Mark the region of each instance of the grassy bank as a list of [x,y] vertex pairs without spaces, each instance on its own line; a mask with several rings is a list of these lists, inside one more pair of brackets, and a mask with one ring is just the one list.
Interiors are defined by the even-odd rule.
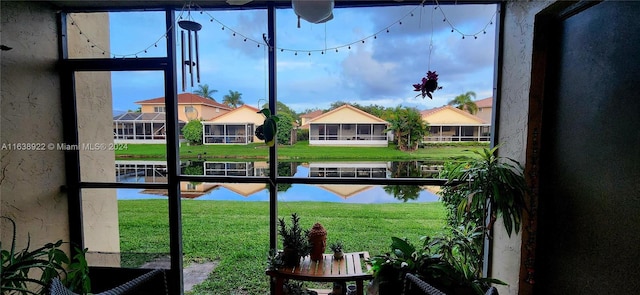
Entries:
[[[182,202],[183,238],[185,262],[208,260],[216,260],[220,262],[216,269],[204,283],[196,287],[194,294],[265,294],[268,289],[268,279],[264,272],[269,245],[269,204],[264,202],[203,201],[191,200]],[[346,251],[368,251],[372,255],[383,253],[389,251],[390,237],[395,236],[406,237],[417,243],[421,236],[433,234],[441,230],[444,224],[444,210],[441,203],[356,204],[303,202],[281,202],[278,209],[280,217],[289,217],[291,213],[296,212],[300,215],[303,226],[308,229],[316,222],[320,222],[328,232],[327,243],[339,240],[344,241]],[[119,210],[121,245],[122,252],[168,253],[168,239],[167,200],[129,200],[119,202]],[[123,259],[131,257],[123,254]],[[142,264],[141,260],[132,264]]]
[[[278,158],[282,160],[293,160],[302,159],[306,161],[313,160],[383,160],[393,159],[397,161],[406,160],[439,160],[470,156],[474,154],[468,150],[486,148],[489,144],[477,143],[463,143],[443,145],[431,144],[412,152],[398,151],[395,146],[390,144],[389,147],[339,147],[309,146],[307,141],[290,146],[278,146]],[[262,143],[254,143],[247,145],[205,145],[191,146],[184,144],[179,149],[181,159],[195,158],[199,155],[204,158],[215,159],[233,158],[250,159],[268,159],[269,149]],[[124,149],[116,151],[116,157],[120,159],[133,158],[166,158],[166,148],[164,144],[128,144]]]

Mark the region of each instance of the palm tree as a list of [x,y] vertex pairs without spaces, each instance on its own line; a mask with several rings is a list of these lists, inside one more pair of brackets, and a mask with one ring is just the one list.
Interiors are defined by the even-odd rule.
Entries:
[[459,109],[461,110],[465,110],[472,114],[476,114],[478,110],[478,108],[474,101],[470,98],[472,97],[476,98],[476,96],[475,92],[471,91],[469,91],[465,93],[457,96],[451,101],[447,104],[454,106]]
[[198,85],[198,89],[194,91],[193,92],[193,93],[205,98],[211,99],[211,100],[215,101],[215,99],[213,97],[213,93],[219,92],[217,90],[209,88],[208,84],[203,84],[205,85]]
[[428,127],[422,119],[421,115],[416,109],[398,106],[395,109],[392,116],[387,120],[390,124],[386,131],[393,131],[395,140],[397,141],[397,148],[404,151],[413,151],[417,149],[419,144],[428,133]]
[[240,92],[236,91],[229,90],[229,94],[223,96],[223,103],[234,108],[238,108],[238,105],[243,105],[244,103],[241,98],[242,94]]

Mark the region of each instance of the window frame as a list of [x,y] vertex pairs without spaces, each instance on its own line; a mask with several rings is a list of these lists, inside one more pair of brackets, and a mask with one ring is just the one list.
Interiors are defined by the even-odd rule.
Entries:
[[[165,99],[167,159],[167,184],[142,183],[83,182],[80,178],[79,151],[65,151],[65,171],[67,178],[66,187],[68,198],[70,233],[70,242],[83,246],[82,200],[81,189],[110,188],[167,189],[168,193],[170,237],[171,268],[167,277],[170,294],[181,294],[183,290],[182,259],[182,230],[180,196],[180,182],[211,181],[233,183],[266,183],[269,188],[270,231],[270,248],[277,249],[277,184],[359,184],[382,185],[444,185],[447,180],[439,179],[405,178],[346,178],[334,177],[300,178],[277,176],[277,146],[269,147],[269,177],[253,176],[249,177],[223,176],[219,177],[182,175],[179,168],[179,143],[180,137],[178,115],[177,92],[176,43],[174,23],[177,9],[181,6],[154,7],[166,13],[165,25],[167,30],[167,57],[113,59],[109,58],[89,59],[68,59],[66,37],[66,13],[81,11],[88,12],[83,8],[63,10],[58,16],[61,92],[63,98],[73,97],[73,99],[62,99],[62,106],[64,139],[67,144],[79,144],[77,110],[75,103],[74,73],[84,71],[132,71],[155,70],[164,72],[165,86]],[[274,49],[268,53],[268,106],[276,115],[277,95],[277,62],[276,53]],[[251,8],[266,8],[268,27],[267,38],[272,46],[276,47],[276,8],[290,8],[290,4],[279,2],[268,2]],[[496,63],[494,79],[494,87],[499,80],[501,60],[500,60],[503,19],[504,15],[500,12],[496,25]],[[409,1],[402,3],[391,1],[356,3],[345,1],[339,7],[373,6],[416,5]],[[495,146],[499,103],[495,89],[491,132],[491,146]],[[118,7],[103,7],[89,11],[123,11]],[[480,1],[473,4],[497,4],[499,1]],[[498,4],[499,10],[504,8],[504,4]],[[485,257],[485,265],[489,264],[489,259]]]

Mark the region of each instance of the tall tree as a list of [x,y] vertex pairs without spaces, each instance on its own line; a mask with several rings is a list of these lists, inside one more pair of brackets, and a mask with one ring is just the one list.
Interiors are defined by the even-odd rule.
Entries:
[[223,98],[223,103],[231,107],[236,108],[239,106],[237,105],[243,105],[244,103],[241,98],[242,94],[241,92],[229,90],[229,94],[224,95]]
[[478,108],[474,101],[470,98],[472,97],[475,98],[476,96],[475,92],[471,91],[469,91],[465,93],[457,96],[451,101],[448,104],[456,107],[457,108],[461,110],[465,110],[472,114],[476,114],[478,110]]
[[210,89],[208,84],[203,84],[205,85],[198,85],[198,89],[194,91],[193,92],[193,93],[205,98],[212,99],[210,100],[216,101],[213,96],[214,93],[218,92],[218,90],[212,89]]

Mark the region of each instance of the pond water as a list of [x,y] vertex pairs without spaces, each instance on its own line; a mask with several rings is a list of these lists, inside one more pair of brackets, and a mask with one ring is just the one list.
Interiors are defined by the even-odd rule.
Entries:
[[[280,184],[277,199],[281,202],[305,201],[354,203],[390,203],[413,202],[431,202],[438,201],[437,191],[440,187],[400,185],[353,185],[331,184],[316,185],[304,184]],[[278,172],[282,176],[305,177],[379,178],[408,177],[428,177],[436,175],[441,166],[433,163],[423,163],[415,162],[322,162],[300,163],[291,162],[279,163]],[[181,193],[184,200],[204,201],[210,200],[255,201],[269,201],[269,193],[265,183],[188,183],[181,183]],[[192,175],[233,176],[268,176],[268,162],[186,162],[182,168],[182,173]],[[166,164],[162,162],[142,161],[116,161],[116,178],[118,182],[136,182],[159,183],[166,182]],[[149,199],[166,199],[166,191],[159,190],[117,189],[118,200]]]

